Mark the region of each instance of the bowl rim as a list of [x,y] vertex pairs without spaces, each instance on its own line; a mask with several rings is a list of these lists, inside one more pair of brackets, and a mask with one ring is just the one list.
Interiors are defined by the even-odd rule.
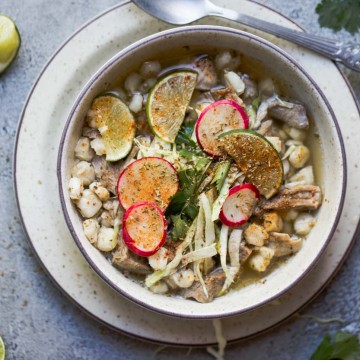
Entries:
[[[190,25],[173,28],[156,33],[139,40],[127,46],[118,52],[99,68],[96,72],[86,83],[82,88],[75,100],[67,117],[62,133],[58,151],[57,162],[57,173],[60,202],[67,226],[76,244],[80,251],[94,271],[104,282],[118,293],[134,303],[148,310],[161,314],[179,318],[190,319],[208,319],[223,318],[237,315],[251,311],[272,301],[286,293],[310,273],[320,258],[333,236],[342,213],[345,197],[347,185],[347,165],[345,148],[343,139],[337,119],[329,102],[320,88],[314,80],[296,60],[285,51],[271,42],[251,33],[245,31],[223,26],[209,25]],[[233,311],[229,311],[214,315],[210,314],[196,314],[189,312],[186,315],[169,310],[164,310],[128,293],[125,289],[119,286],[106,275],[91,258],[83,246],[81,241],[77,235],[76,231],[67,209],[64,191],[63,190],[63,178],[62,169],[64,157],[64,147],[67,137],[69,128],[75,114],[85,94],[90,90],[92,86],[103,74],[107,69],[111,67],[121,58],[140,47],[161,37],[179,33],[190,32],[206,32],[208,31],[233,34],[259,43],[263,46],[268,47],[278,53],[296,68],[311,84],[320,96],[326,107],[329,112],[332,122],[335,127],[337,138],[339,142],[341,153],[340,158],[342,162],[342,188],[335,218],[328,235],[314,259],[300,275],[293,280],[290,284],[273,295],[268,297],[261,301],[238,310]]]

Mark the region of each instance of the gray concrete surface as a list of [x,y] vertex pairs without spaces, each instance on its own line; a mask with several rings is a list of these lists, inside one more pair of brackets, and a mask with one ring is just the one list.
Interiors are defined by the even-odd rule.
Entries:
[[[106,329],[84,314],[57,290],[44,273],[32,253],[21,226],[13,195],[12,172],[11,164],[16,127],[21,109],[32,84],[49,57],[67,37],[86,21],[100,12],[117,3],[116,0],[93,1],[85,0],[71,1],[25,0],[1,0],[0,11],[16,19],[22,35],[23,42],[20,54],[14,65],[0,80],[0,196],[1,200],[0,211],[0,334],[6,343],[8,360],[77,359],[151,359],[159,347],[129,338]],[[307,318],[295,318],[271,332],[258,338],[228,347],[226,359],[279,359],[308,359],[326,332],[344,328],[360,334],[360,290],[359,286],[360,270],[360,243],[357,242],[347,262],[332,283],[305,312],[326,318],[336,316],[345,319],[345,324],[321,324]],[[331,31],[319,28],[314,10],[317,0],[296,0],[292,1],[270,0],[260,0],[268,5],[289,16],[311,32],[328,36],[336,37]],[[211,358],[204,349],[195,349],[188,355],[186,349],[165,348],[155,356],[159,359],[207,359]],[[348,71],[348,77],[360,98],[360,75]],[[343,39],[360,41],[360,32],[354,37],[343,31],[335,35]]]

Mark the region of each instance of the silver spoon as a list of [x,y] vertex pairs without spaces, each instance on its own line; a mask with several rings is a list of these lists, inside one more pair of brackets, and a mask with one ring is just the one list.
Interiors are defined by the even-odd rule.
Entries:
[[321,37],[293,30],[239,13],[233,10],[220,7],[215,5],[209,0],[131,0],[138,6],[146,12],[155,17],[165,22],[176,25],[183,25],[188,24],[207,16],[216,16],[226,18],[280,37],[295,43],[319,53],[326,57],[341,63],[353,70],[360,71],[360,44],[345,44],[342,42]]

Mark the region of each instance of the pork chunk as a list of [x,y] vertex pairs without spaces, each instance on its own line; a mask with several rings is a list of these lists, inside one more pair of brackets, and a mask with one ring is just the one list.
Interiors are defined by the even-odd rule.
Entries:
[[301,249],[302,245],[302,239],[298,238],[292,238],[289,234],[283,233],[271,232],[269,238],[268,247],[274,250],[274,257],[280,257],[285,256],[293,254],[297,252]]
[[207,276],[206,276],[204,280],[208,293],[208,297],[204,294],[203,288],[200,282],[196,281],[190,288],[185,290],[184,294],[184,298],[192,298],[201,303],[206,303],[210,302],[218,295],[222,288],[224,284],[226,277],[224,271],[220,268],[218,268],[213,271]]

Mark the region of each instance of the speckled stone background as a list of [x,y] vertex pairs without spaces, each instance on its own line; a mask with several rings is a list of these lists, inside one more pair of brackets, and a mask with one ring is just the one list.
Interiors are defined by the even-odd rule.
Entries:
[[[15,133],[21,109],[33,83],[50,56],[66,38],[85,22],[118,2],[114,0],[95,1],[1,0],[0,12],[15,18],[22,36],[22,45],[19,56],[10,70],[0,77],[0,196],[1,200],[0,211],[0,334],[6,343],[8,360],[77,359],[210,359],[210,355],[203,349],[193,349],[189,354],[188,349],[164,348],[135,340],[108,330],[84,314],[55,288],[40,267],[32,253],[21,226],[14,198],[12,176],[12,161]],[[226,359],[279,359],[308,359],[326,332],[333,332],[339,329],[345,329],[360,334],[360,244],[358,240],[346,263],[330,286],[298,317],[294,318],[275,330],[249,341],[229,346],[226,355]],[[343,40],[360,42],[360,32],[354,37],[344,31],[335,35],[329,30],[319,28],[314,10],[317,0],[296,0],[292,1],[272,0],[260,0],[265,4],[292,18],[309,31],[331,37],[337,37]],[[338,317],[343,319],[344,323],[321,324],[309,318],[309,313],[323,318]],[[360,99],[360,74],[348,71],[347,76]]]

